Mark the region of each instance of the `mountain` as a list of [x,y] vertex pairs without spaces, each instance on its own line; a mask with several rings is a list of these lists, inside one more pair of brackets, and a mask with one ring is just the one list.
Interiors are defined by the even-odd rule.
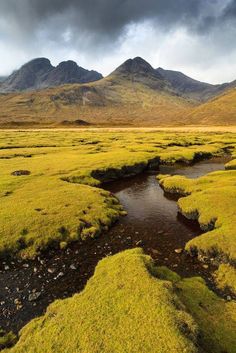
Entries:
[[79,120],[92,124],[99,125],[155,125],[176,124],[184,121],[184,117],[193,103],[181,97],[176,93],[168,82],[159,74],[144,59],[138,58],[130,59],[125,62],[109,75],[105,78],[95,82],[84,84],[74,84],[45,89],[35,92],[29,92],[9,94],[0,96],[0,103],[2,108],[0,111],[0,122],[14,125],[25,124],[66,124],[75,122]]
[[187,120],[191,121],[192,124],[213,125],[236,125],[236,88],[232,88],[234,89],[229,90],[207,102],[198,106],[191,110],[187,116]]
[[48,87],[59,86],[57,85],[76,83],[85,83],[95,81],[101,79],[103,76],[99,73],[95,71],[90,71],[78,66],[74,61],[65,61],[60,63],[57,67],[53,68],[46,76],[43,81],[43,86]]
[[216,85],[211,84],[195,80],[184,74],[178,71],[166,70],[162,68],[157,68],[156,72],[161,75],[165,78],[175,91],[184,97],[198,101],[206,101],[220,94],[229,89],[236,87],[236,81],[229,83],[222,84]]
[[172,91],[171,85],[167,82],[163,76],[158,73],[158,71],[153,68],[150,64],[140,57],[135,57],[137,58],[127,60],[114,71],[109,75],[110,77],[129,80],[134,83],[140,83],[146,85],[151,88],[156,89],[164,89]]
[[[153,126],[194,125],[236,125],[236,96],[235,81],[231,83],[222,85],[212,85],[196,81],[180,73],[166,72],[168,70],[156,70],[140,56],[126,61],[105,78],[92,82],[79,84],[75,83],[60,85],[63,80],[74,80],[78,71],[77,65],[70,62],[60,64],[57,68],[51,69],[50,62],[45,59],[37,64],[35,71],[40,72],[46,86],[55,81],[59,86],[33,91],[0,94],[0,126],[4,127],[31,126],[43,127],[88,125],[105,126]],[[202,92],[207,95],[213,94],[218,96],[202,104],[201,97]],[[81,76],[86,77],[88,72],[80,71]]]
[[78,66],[75,62],[71,61],[62,62],[56,67],[52,66],[50,62],[47,58],[38,58],[29,62],[24,65],[18,70],[14,71],[8,78],[4,80],[0,87],[0,91],[3,93],[18,91],[30,90],[34,90],[66,84],[71,83],[84,83],[98,80],[102,78],[101,74],[95,71],[90,71]]
[[7,77],[5,76],[0,76],[0,82],[4,82],[2,81],[6,80]]

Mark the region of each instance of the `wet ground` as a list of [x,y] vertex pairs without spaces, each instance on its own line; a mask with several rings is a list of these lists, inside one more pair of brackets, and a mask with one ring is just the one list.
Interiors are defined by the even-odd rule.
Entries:
[[[214,266],[210,263],[204,264],[182,251],[186,242],[196,236],[202,233],[197,222],[187,220],[177,212],[176,197],[164,194],[163,190],[158,186],[155,173],[145,173],[138,176],[106,184],[104,188],[116,194],[129,215],[121,219],[106,233],[101,235],[98,239],[75,243],[64,251],[52,250],[39,257],[35,261],[21,262],[13,261],[0,264],[0,326],[7,331],[12,330],[16,332],[30,320],[42,314],[50,302],[58,298],[66,298],[83,289],[87,281],[92,275],[98,261],[106,256],[117,253],[122,250],[139,246],[147,253],[153,257],[158,265],[165,265],[182,275],[186,277],[199,275],[205,278],[210,288],[215,289],[211,276]],[[192,166],[160,166],[159,174],[181,174],[191,178],[195,178],[215,170],[222,170],[229,158],[216,158],[198,163]]]

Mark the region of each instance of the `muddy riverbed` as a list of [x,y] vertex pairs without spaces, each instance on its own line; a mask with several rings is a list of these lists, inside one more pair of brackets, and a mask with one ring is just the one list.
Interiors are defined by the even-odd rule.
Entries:
[[[7,331],[12,330],[16,332],[30,320],[42,314],[50,302],[58,298],[66,298],[83,289],[87,281],[92,275],[98,261],[104,257],[129,248],[142,247],[144,251],[152,256],[158,265],[165,265],[185,277],[200,275],[206,280],[209,286],[214,289],[214,285],[211,276],[214,266],[210,264],[206,265],[193,258],[181,251],[188,240],[202,233],[197,222],[187,220],[178,213],[176,197],[164,194],[156,179],[156,173],[144,173],[138,176],[113,182],[105,185],[104,188],[114,193],[129,214],[125,217],[120,219],[108,232],[101,235],[98,239],[75,243],[65,250],[61,251],[52,250],[42,255],[35,260],[26,262],[12,261],[0,264],[0,326]],[[222,170],[229,158],[216,158],[189,166],[160,166],[159,174],[181,174],[191,178],[195,178],[215,170]],[[228,293],[219,293],[224,296]]]

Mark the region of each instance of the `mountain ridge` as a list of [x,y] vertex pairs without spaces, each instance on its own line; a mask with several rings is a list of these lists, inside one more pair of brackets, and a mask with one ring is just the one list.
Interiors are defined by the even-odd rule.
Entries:
[[179,71],[170,70],[166,70],[160,67],[156,71],[166,79],[170,84],[174,90],[175,90],[184,97],[198,101],[202,101],[203,102],[208,100],[220,94],[229,89],[236,87],[236,80],[228,83],[218,84],[212,84],[204,82],[199,81],[190,77]]
[[[196,95],[202,85],[207,89],[213,86],[196,81],[181,73],[177,73],[177,78],[184,78],[183,87],[180,82],[173,83],[173,72],[169,72],[172,76],[168,78],[165,71],[159,72],[141,57],[137,57],[126,61],[105,78],[92,82],[79,84],[75,83],[46,88],[36,91],[8,93],[0,95],[0,126],[36,125],[41,126],[57,126],[65,124],[67,126],[78,125],[77,122],[82,120],[84,124],[90,124],[98,126],[159,126],[215,124],[224,125],[229,119],[229,124],[236,125],[236,107],[234,103],[235,96],[230,94],[235,82],[223,85],[221,94],[204,103]],[[218,98],[221,105],[220,114],[217,112],[218,106]],[[222,100],[221,95],[227,97]],[[40,64],[37,70],[41,70]],[[43,63],[48,66],[48,62]]]
[[69,83],[85,83],[95,81],[101,79],[103,76],[99,73],[93,70],[89,71],[77,65],[77,63],[71,60],[66,61],[62,62],[55,67],[51,64],[50,60],[46,58],[36,58],[23,65],[21,68],[15,71],[1,83],[0,88],[0,92],[4,93],[8,93],[18,91],[22,91],[42,89],[56,86]]

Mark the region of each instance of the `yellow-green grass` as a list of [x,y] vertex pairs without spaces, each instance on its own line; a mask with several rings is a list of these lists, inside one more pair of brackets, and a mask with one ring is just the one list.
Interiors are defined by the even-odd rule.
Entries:
[[225,166],[226,169],[229,170],[235,170],[236,168],[236,159],[231,160],[233,161],[228,162]]
[[0,205],[0,216],[1,220],[0,239],[0,253],[18,253],[23,257],[33,257],[41,250],[51,245],[73,241],[97,236],[121,215],[123,214],[122,208],[116,199],[107,192],[89,186],[66,183],[58,179],[51,177],[36,177],[24,183],[23,176],[22,181],[13,192],[2,197],[2,201]]
[[[1,131],[0,138],[0,252],[17,253],[26,257],[32,257],[47,246],[73,240],[78,238],[97,235],[122,213],[121,209],[109,195],[89,186],[99,186],[104,181],[139,173],[151,164],[182,162],[189,163],[196,158],[212,155],[222,155],[225,148],[236,145],[236,135],[231,133],[184,133],[132,131],[126,132],[92,131]],[[26,170],[31,173],[26,176],[13,176],[13,171]]]
[[150,257],[143,254],[142,249],[132,249],[104,259],[97,265],[94,276],[90,279],[82,292],[66,300],[58,300],[51,304],[43,316],[33,320],[21,330],[19,340],[13,348],[4,350],[3,353],[82,353],[86,352],[93,353],[125,353],[170,353],[196,352],[236,353],[236,301],[229,302],[225,301],[209,290],[204,281],[200,278],[181,279],[178,275],[164,267],[156,267]]
[[188,251],[200,254],[204,253],[210,256],[215,256],[220,258],[224,261],[236,261],[236,235],[235,231],[236,223],[236,171],[221,171],[215,172],[194,180],[181,176],[165,177],[159,176],[161,186],[168,192],[176,192],[182,194],[189,195],[179,199],[178,204],[180,210],[187,218],[194,219],[198,219],[202,229],[207,232],[189,241],[185,246]]
[[218,269],[215,273],[215,280],[218,287],[222,290],[230,290],[235,296],[236,294],[236,269],[228,264],[221,264]]
[[138,249],[134,249],[119,254],[101,261],[96,268],[94,276],[89,280],[84,290],[71,298],[54,302],[49,306],[45,315],[32,321],[21,330],[19,342],[13,348],[2,352],[17,353],[40,353],[44,352],[51,353],[109,353],[113,352],[120,353],[170,353],[192,353],[198,351],[196,347],[197,326],[191,316],[187,314],[184,307],[174,292],[171,282],[160,280],[152,275],[153,261]]
[[193,318],[197,324],[199,329],[199,344],[204,350],[204,352],[215,353],[220,353],[225,352],[232,353],[236,352],[236,301],[226,301],[222,299],[209,289],[203,279],[199,277],[189,278],[182,278],[165,267],[159,267],[155,269],[157,277],[171,281],[174,285],[174,289],[182,303],[184,304],[187,311]]
[[17,340],[17,339],[14,333],[11,332],[7,333],[3,330],[0,327],[0,350],[7,348],[13,345]]

